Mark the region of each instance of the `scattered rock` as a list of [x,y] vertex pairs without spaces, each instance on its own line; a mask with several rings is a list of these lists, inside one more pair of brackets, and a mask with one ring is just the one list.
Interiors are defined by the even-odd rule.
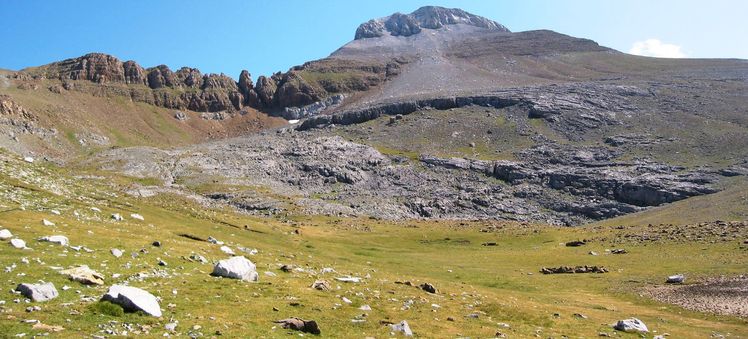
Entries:
[[432,285],[428,283],[424,283],[420,285],[420,288],[425,291],[433,294],[437,293],[437,292],[436,288]]
[[392,331],[397,332],[401,332],[406,336],[413,336],[413,333],[409,326],[408,322],[405,319],[398,324],[393,324],[389,325]]
[[223,252],[230,255],[234,255],[235,253],[230,247],[226,246],[221,246],[220,249]]
[[56,298],[59,295],[53,283],[33,284],[22,283],[17,286],[16,291],[20,292],[24,296],[36,302],[41,302],[49,300]]
[[194,253],[190,255],[189,259],[205,264],[206,263],[208,263],[208,261],[204,256],[196,254],[195,255]]
[[597,256],[598,254],[597,252],[593,251],[589,251],[588,254],[593,256]]
[[685,278],[685,276],[681,274],[677,274],[677,275],[668,276],[666,283],[675,284],[681,284],[684,282]]
[[43,225],[46,226],[55,226],[55,223],[52,222],[46,219],[43,219],[42,222]]
[[319,335],[321,332],[316,321],[312,320],[303,320],[299,318],[290,318],[286,319],[275,321],[275,323],[281,324],[282,328],[295,330],[307,333]]
[[346,277],[338,277],[334,278],[338,281],[343,282],[359,283],[361,282],[361,278],[359,277],[353,277],[350,276]]
[[647,326],[640,320],[636,318],[629,318],[631,319],[620,320],[612,327],[616,330],[626,332],[649,332]]
[[615,254],[624,254],[629,253],[624,249],[614,249],[610,251],[612,252],[610,253]]
[[131,218],[136,219],[142,221],[144,221],[144,217],[142,215],[138,214],[130,214]]
[[26,244],[24,240],[17,238],[15,238],[10,240],[10,244],[15,248],[20,249],[27,249]]
[[571,241],[566,243],[565,246],[570,247],[577,247],[585,245],[586,243],[585,241],[581,241],[577,240],[578,241]]
[[115,248],[114,248],[110,250],[110,251],[112,255],[118,258],[122,256],[123,255],[123,251],[119,249]]
[[484,246],[497,246],[497,243],[495,242],[485,242],[481,245]]
[[27,156],[23,158],[23,160],[28,163],[33,163],[35,159],[33,157]]
[[159,241],[154,241],[152,244],[152,246],[157,247],[161,247],[162,245],[163,244]]
[[101,299],[121,306],[125,311],[132,312],[141,311],[149,315],[156,317],[161,317],[162,313],[157,298],[148,292],[142,289],[134,287],[122,285],[112,285],[107,292]]
[[323,280],[317,280],[310,286],[313,288],[317,290],[323,291],[327,291],[331,290],[331,287],[327,281]]
[[229,259],[221,260],[216,264],[211,275],[248,281],[258,281],[259,276],[258,275],[255,264],[243,256],[236,256]]
[[209,236],[207,240],[210,243],[218,245],[222,245],[225,243],[222,241],[220,241],[215,238],[211,236]]
[[54,235],[50,236],[46,236],[38,239],[40,241],[53,243],[58,244],[62,246],[66,246],[69,244],[69,240],[66,236],[60,235]]
[[32,326],[32,329],[37,331],[48,332],[60,332],[64,330],[64,327],[56,325],[49,325],[43,324],[40,322],[38,322]]
[[92,270],[86,265],[76,267],[69,269],[60,271],[61,274],[68,276],[69,279],[79,282],[86,285],[104,285],[104,276]]
[[9,239],[13,237],[12,233],[8,230],[7,229],[3,229],[1,230],[0,231],[0,240],[5,240]]
[[607,269],[601,266],[588,266],[580,266],[572,267],[564,266],[552,268],[548,268],[544,267],[540,270],[541,273],[546,274],[551,274],[574,273],[607,273],[608,271]]
[[112,219],[116,221],[122,221],[125,219],[118,213],[116,213],[111,215],[111,219]]

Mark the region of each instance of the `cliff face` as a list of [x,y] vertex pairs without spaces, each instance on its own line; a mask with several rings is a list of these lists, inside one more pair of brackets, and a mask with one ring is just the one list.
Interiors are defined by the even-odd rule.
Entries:
[[380,37],[387,35],[408,37],[419,33],[424,29],[439,29],[445,26],[451,25],[462,24],[497,32],[510,32],[507,28],[496,22],[480,16],[474,15],[459,9],[451,9],[433,6],[428,6],[420,8],[412,13],[408,14],[396,13],[387,17],[378,19],[374,19],[360,25],[356,31],[355,40]]

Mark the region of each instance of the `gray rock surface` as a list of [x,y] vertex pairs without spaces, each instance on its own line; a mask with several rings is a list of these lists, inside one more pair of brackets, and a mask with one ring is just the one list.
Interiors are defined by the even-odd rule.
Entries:
[[52,283],[33,284],[27,283],[23,283],[16,286],[16,291],[20,292],[24,296],[36,302],[41,302],[50,300],[59,296],[58,292],[55,287]]
[[9,230],[5,229],[0,229],[0,240],[5,240],[9,239],[13,237],[12,233]]
[[471,14],[459,9],[451,9],[433,6],[426,6],[418,9],[410,14],[395,13],[390,16],[378,19],[371,20],[360,25],[356,30],[355,39],[375,38],[387,35],[407,37],[419,33],[424,29],[439,29],[449,25],[463,24],[499,32],[510,32],[507,28],[497,22],[475,15]]
[[139,288],[123,285],[112,285],[108,290],[108,291],[101,299],[121,306],[125,311],[132,312],[141,311],[149,315],[156,317],[161,317],[162,313],[159,303],[155,296],[144,290]]
[[52,236],[47,236],[40,238],[39,237],[39,241],[45,242],[49,242],[63,246],[65,246],[69,245],[69,240],[66,236],[60,235],[50,235]]
[[85,265],[81,266],[75,267],[68,269],[60,271],[60,273],[66,276],[71,280],[81,283],[85,285],[104,285],[104,276]]

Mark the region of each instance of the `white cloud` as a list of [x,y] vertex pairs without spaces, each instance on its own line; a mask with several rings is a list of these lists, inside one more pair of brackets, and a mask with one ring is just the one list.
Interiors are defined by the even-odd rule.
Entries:
[[646,39],[648,40],[635,42],[629,51],[630,54],[653,57],[668,58],[682,58],[687,57],[685,53],[681,51],[681,46],[673,44],[664,43],[657,39]]

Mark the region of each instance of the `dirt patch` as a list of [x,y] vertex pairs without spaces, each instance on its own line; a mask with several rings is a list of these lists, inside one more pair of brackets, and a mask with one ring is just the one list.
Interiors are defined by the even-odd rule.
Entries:
[[719,314],[724,315],[731,315],[743,318],[748,318],[748,276],[743,275],[730,278],[721,277],[708,279],[707,281],[696,284],[686,285],[659,286],[648,289],[650,296],[659,301],[674,304],[692,310]]

